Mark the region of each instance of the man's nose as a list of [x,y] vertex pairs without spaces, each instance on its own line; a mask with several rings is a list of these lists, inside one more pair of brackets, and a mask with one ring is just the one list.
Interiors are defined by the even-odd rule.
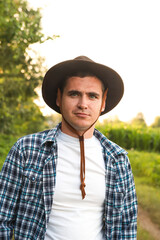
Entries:
[[78,107],[81,109],[87,109],[87,99],[84,95],[80,97],[78,103]]

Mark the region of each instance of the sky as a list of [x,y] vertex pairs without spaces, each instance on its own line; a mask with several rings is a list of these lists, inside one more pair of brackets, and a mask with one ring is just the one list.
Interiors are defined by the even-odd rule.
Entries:
[[[119,73],[123,80],[125,89],[123,98],[119,104],[110,112],[104,115],[103,118],[117,116],[122,121],[128,121],[137,116],[137,113],[142,112],[148,125],[154,122],[155,117],[160,115],[160,108],[159,106],[160,100],[160,27],[159,0],[28,0],[33,8],[41,7],[43,32],[46,36],[59,35],[55,40],[49,40],[43,44],[34,46],[41,56],[45,58],[45,63],[48,69],[54,65],[62,61],[72,59],[78,56],[83,55],[87,56],[96,62],[109,66]],[[53,113],[53,110],[43,106],[43,110],[48,113]],[[44,105],[43,100],[40,104]]]

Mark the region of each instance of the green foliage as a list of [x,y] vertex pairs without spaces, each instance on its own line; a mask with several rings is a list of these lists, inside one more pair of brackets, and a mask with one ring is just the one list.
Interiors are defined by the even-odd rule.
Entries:
[[160,129],[154,129],[150,127],[134,126],[132,126],[126,123],[122,123],[122,122],[117,124],[113,123],[109,123],[105,121],[101,124],[97,124],[96,127],[106,136],[111,140],[124,148],[129,149],[134,149],[138,150],[151,151],[160,152]]
[[18,139],[18,135],[17,137],[15,136],[3,134],[0,134],[0,171],[2,167],[5,159],[10,149],[16,141]]
[[145,179],[145,183],[156,187],[160,187],[160,155],[157,153],[151,152],[151,153],[140,151],[142,152],[136,151],[130,150],[129,152],[128,150],[130,160],[132,165],[132,169],[135,176],[140,177]]
[[157,116],[154,121],[154,122],[151,126],[151,127],[156,128],[160,128],[160,116]]
[[[32,59],[28,53],[30,45],[34,43],[40,43],[44,41],[44,36],[41,31],[41,27],[40,23],[41,17],[40,10],[34,10],[30,8],[25,0],[1,0],[0,3],[0,133],[17,133],[18,129],[18,124],[22,124],[24,127],[24,133],[31,131],[35,131],[41,128],[44,120],[38,107],[32,101],[38,96],[34,90],[42,81],[44,69],[42,67],[42,59],[39,57]],[[19,127],[22,131],[22,126]]]
[[13,128],[12,132],[14,131],[16,134],[21,135],[27,134],[44,130],[45,126],[45,119],[41,113],[38,107],[34,104],[28,100],[27,102],[21,104],[20,108],[18,110],[16,118],[16,121],[13,121]]

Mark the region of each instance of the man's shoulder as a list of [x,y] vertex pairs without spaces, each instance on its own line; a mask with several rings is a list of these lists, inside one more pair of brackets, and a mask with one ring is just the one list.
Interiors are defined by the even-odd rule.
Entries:
[[33,133],[23,136],[18,139],[18,142],[25,141],[32,139],[42,139],[42,140],[46,138],[50,131],[52,131],[52,129],[48,129],[40,132]]
[[27,145],[30,146],[39,146],[43,144],[43,143],[50,142],[54,142],[55,139],[59,128],[59,126],[58,124],[55,128],[51,129],[49,129],[39,132],[26,135],[18,139],[18,142],[17,140],[16,145],[18,145],[22,147],[27,146]]

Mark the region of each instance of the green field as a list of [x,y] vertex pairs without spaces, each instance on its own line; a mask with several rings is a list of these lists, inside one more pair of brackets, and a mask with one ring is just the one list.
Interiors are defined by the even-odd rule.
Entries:
[[132,149],[140,151],[155,152],[159,152],[160,154],[160,128],[143,127],[139,126],[133,126],[129,124],[121,122],[122,123],[106,123],[105,125],[105,120],[103,124],[97,124],[97,128],[106,136],[111,140],[126,149]]
[[[138,196],[138,204],[146,211],[150,218],[152,222],[159,226],[159,230],[160,228],[160,175],[160,154],[152,152],[135,151],[131,150],[127,152],[129,153],[129,155],[135,180],[137,196]],[[137,239],[140,240],[153,240],[156,239],[140,226],[139,221],[138,222],[138,235]]]
[[138,202],[148,213],[153,222],[159,225],[160,227],[160,154],[156,153],[141,152],[135,151],[131,150],[133,151],[128,151],[135,180],[137,194],[138,196]]

